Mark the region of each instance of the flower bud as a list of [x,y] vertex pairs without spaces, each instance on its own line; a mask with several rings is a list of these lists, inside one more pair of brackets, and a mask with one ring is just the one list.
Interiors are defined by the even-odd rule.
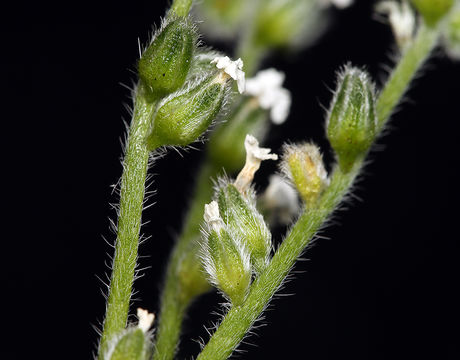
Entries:
[[226,227],[220,216],[217,202],[213,201],[205,206],[204,218],[208,229],[204,234],[205,240],[202,257],[205,269],[209,276],[212,283],[231,301],[233,305],[238,306],[244,302],[248,292],[251,280],[251,269],[249,256],[240,238],[234,236]]
[[197,2],[196,9],[199,19],[205,19],[206,21],[200,22],[200,25],[207,36],[223,39],[235,36],[241,28],[241,24],[247,16],[249,8],[252,6],[251,2],[246,0],[204,0]]
[[374,140],[377,132],[377,117],[375,109],[375,88],[367,73],[359,69],[347,66],[339,75],[337,89],[334,95],[328,115],[327,126],[327,134],[330,142],[337,155],[340,167],[343,172],[349,172],[357,160],[364,157]]
[[138,308],[137,312],[139,320],[138,326],[130,326],[112,340],[104,359],[109,360],[124,360],[128,359],[137,360],[148,360],[150,357],[151,344],[150,335],[148,331],[154,320],[154,315],[149,313],[145,310]]
[[243,146],[247,133],[254,134],[259,138],[264,137],[268,129],[268,112],[260,108],[258,102],[252,98],[245,98],[235,109],[229,117],[227,121],[219,125],[211,134],[208,144],[208,155],[213,164],[218,168],[224,168],[228,174],[234,173],[241,169],[244,164],[246,153]]
[[445,16],[452,6],[455,0],[411,0],[414,6],[420,13],[423,17],[427,25],[432,26],[436,25],[437,22],[444,16]]
[[299,193],[302,199],[307,205],[314,205],[323,191],[329,184],[329,180],[323,162],[322,157],[317,146],[313,144],[306,143],[301,145],[285,145],[283,149],[283,159],[281,168],[285,175],[292,181]]
[[255,269],[256,273],[260,273],[268,264],[272,245],[271,240],[271,234],[262,216],[256,208],[255,201],[255,195],[250,189],[245,197],[238,191],[234,185],[227,182],[221,179],[216,196],[223,221],[226,225],[229,232],[242,239],[244,245],[250,255],[251,262]]
[[217,75],[211,76],[195,81],[190,85],[184,89],[172,94],[161,101],[154,119],[152,129],[147,139],[147,144],[149,149],[154,149],[160,146],[169,145],[174,145],[185,146],[197,140],[211,124],[214,119],[218,116],[224,104],[230,89],[228,78],[222,77],[219,72]]
[[163,97],[177,90],[184,84],[191,65],[193,56],[196,48],[197,38],[195,27],[188,18],[178,17],[165,24],[158,32],[151,43],[144,52],[141,57],[138,64],[139,77],[147,86],[156,99]]
[[302,37],[309,36],[309,33],[317,33],[321,26],[316,25],[320,25],[319,18],[321,18],[321,10],[319,5],[314,1],[284,0],[271,0],[264,2],[264,6],[261,6],[255,18],[254,37],[254,43],[258,46],[270,48],[285,47],[298,43],[300,39],[304,42],[312,39],[301,39]]
[[447,52],[449,56],[455,59],[460,60],[460,3],[451,12],[448,19],[445,30],[444,35],[444,44]]

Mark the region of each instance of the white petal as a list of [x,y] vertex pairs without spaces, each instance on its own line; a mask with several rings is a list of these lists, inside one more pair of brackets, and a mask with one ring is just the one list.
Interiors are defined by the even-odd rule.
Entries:
[[245,74],[242,70],[243,66],[243,62],[240,58],[235,61],[233,61],[227,56],[223,57],[217,57],[212,60],[211,63],[214,63],[218,69],[223,70],[227,74],[233,79],[237,81],[238,89],[239,93],[243,93],[245,89]]
[[211,203],[207,204],[205,204],[204,209],[204,219],[210,228],[214,229],[216,231],[220,231],[220,228],[221,230],[223,225],[223,221],[220,216],[218,204],[216,201],[212,201]]
[[143,332],[147,332],[152,325],[155,318],[155,317],[153,313],[149,313],[148,311],[138,307],[137,312],[138,322],[138,326]]
[[261,108],[268,110],[270,110],[270,116],[273,123],[279,124],[285,121],[288,115],[291,102],[290,92],[282,87],[285,76],[283,73],[271,68],[269,69],[258,72],[256,76],[246,81],[246,94],[256,97]]
[[245,139],[246,159],[245,165],[238,175],[233,185],[243,194],[247,191],[254,177],[255,172],[260,168],[260,165],[263,160],[277,160],[278,156],[275,154],[271,154],[271,149],[267,148],[260,148],[257,139],[251,135],[248,134]]

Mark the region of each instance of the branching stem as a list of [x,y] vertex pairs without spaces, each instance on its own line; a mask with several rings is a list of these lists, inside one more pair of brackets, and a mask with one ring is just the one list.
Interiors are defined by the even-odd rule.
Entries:
[[[353,170],[346,174],[342,173],[338,166],[333,173],[330,185],[322,196],[316,208],[306,210],[297,222],[274,256],[268,267],[251,286],[250,292],[244,304],[240,307],[234,307],[226,315],[218,328],[200,354],[196,360],[223,360],[229,357],[247,333],[269,303],[272,297],[279,288],[297,259],[322,225],[341,202],[349,190],[355,178],[361,170],[362,162],[355,164]],[[436,44],[439,30],[422,25],[413,43],[403,54],[399,62],[392,73],[377,102],[377,110],[379,121],[379,128],[382,129],[394,109],[398,104],[409,84]]]

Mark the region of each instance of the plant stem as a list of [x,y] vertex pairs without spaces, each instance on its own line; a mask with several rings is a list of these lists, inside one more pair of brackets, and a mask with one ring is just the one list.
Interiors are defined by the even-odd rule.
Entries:
[[193,0],[174,0],[172,5],[171,6],[171,10],[177,14],[179,16],[186,17],[188,14],[192,5]]
[[121,183],[120,205],[118,219],[118,230],[112,267],[112,271],[102,336],[99,347],[99,359],[103,359],[104,353],[107,349],[107,345],[111,338],[126,327],[138,252],[139,237],[145,189],[145,183],[148,166],[149,153],[145,144],[145,138],[150,128],[150,125],[156,102],[147,102],[141,84],[137,89],[134,112],[128,138],[126,153],[123,164],[123,173]]
[[[305,211],[275,254],[268,267],[252,284],[248,297],[242,306],[233,308],[228,312],[220,325],[196,360],[223,360],[228,358],[239,344],[266,307],[272,297],[279,288],[297,259],[318,230],[342,200],[348,191],[362,166],[362,162],[357,162],[350,173],[344,175],[336,165],[330,185],[321,198],[317,207]],[[379,131],[383,128],[395,107],[399,102],[417,71],[427,58],[437,42],[439,30],[435,28],[429,28],[422,24],[413,43],[403,54],[399,62],[393,71],[377,102],[377,112],[379,120]]]
[[162,293],[160,315],[158,325],[157,340],[155,346],[154,360],[173,360],[180,335],[183,317],[188,306],[193,299],[193,294],[185,293],[178,278],[178,269],[180,261],[186,254],[189,248],[189,243],[195,239],[200,233],[200,224],[202,223],[203,211],[204,206],[212,197],[213,190],[211,178],[217,174],[218,170],[211,161],[206,161],[200,171],[197,181],[196,187],[182,232],[174,248],[170,259],[168,265],[164,288]]
[[251,286],[250,293],[242,306],[232,308],[227,314],[217,330],[213,335],[196,360],[223,360],[228,358],[244,337],[266,307],[272,297],[282,284],[293,265],[320,227],[340,202],[352,183],[359,169],[360,164],[352,171],[347,174],[342,173],[338,167],[334,170],[330,185],[323,195],[317,207],[305,211],[275,254],[268,267],[254,282]]
[[397,64],[380,94],[377,103],[376,108],[378,119],[380,130],[391,115],[392,112],[398,104],[408,88],[411,81],[417,72],[423,64],[437,43],[439,30],[422,24],[413,42],[407,50],[403,53],[401,58]]

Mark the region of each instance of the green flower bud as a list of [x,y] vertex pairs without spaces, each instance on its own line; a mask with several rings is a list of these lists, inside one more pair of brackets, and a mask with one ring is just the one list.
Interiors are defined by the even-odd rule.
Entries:
[[231,301],[233,305],[238,306],[244,302],[248,292],[251,280],[251,270],[249,256],[241,240],[228,230],[219,214],[218,204],[214,201],[205,206],[205,211],[204,218],[207,224],[208,230],[205,234],[205,241],[203,249],[203,263],[211,282],[215,286]]
[[[311,33],[318,33],[318,21],[321,17],[321,12],[318,4],[314,1],[284,0],[269,0],[261,6],[255,20],[254,43],[259,46],[272,48],[275,47],[285,47],[297,43],[301,40],[305,42],[307,36]],[[317,31],[305,31],[313,28]],[[326,20],[322,19],[323,23]]]
[[327,134],[330,142],[337,155],[339,164],[342,171],[346,172],[350,171],[355,162],[366,155],[375,138],[377,130],[377,117],[375,109],[375,88],[367,73],[359,69],[347,66],[339,75],[337,89],[334,95],[328,115],[327,126]]
[[448,19],[445,30],[444,37],[444,41],[447,53],[454,59],[460,59],[460,2],[459,4],[451,13]]
[[211,287],[204,273],[202,264],[200,260],[200,255],[201,245],[198,237],[189,240],[187,245],[187,249],[183,252],[183,256],[179,259],[177,269],[177,277],[180,290],[177,295],[181,297],[181,303],[187,303],[192,299],[211,290]]
[[154,38],[152,42],[143,53],[139,61],[138,66],[139,77],[147,86],[155,98],[161,98],[179,89],[184,83],[191,66],[192,60],[197,45],[197,38],[195,26],[186,18],[178,17],[165,24],[159,31]]
[[245,98],[239,105],[230,116],[227,121],[219,125],[211,134],[208,144],[208,154],[210,159],[217,168],[224,168],[227,173],[234,173],[241,169],[244,164],[246,154],[243,145],[247,133],[254,134],[259,138],[264,137],[269,127],[268,122],[268,112],[260,107],[256,99],[252,98]]
[[314,205],[323,191],[329,184],[329,180],[323,162],[322,157],[317,146],[313,144],[306,144],[297,145],[285,145],[283,149],[283,160],[281,166],[283,173],[292,181],[302,198],[308,206]]
[[139,308],[138,311],[139,322],[138,326],[130,326],[112,340],[106,355],[105,354],[104,359],[111,360],[147,360],[150,358],[151,344],[150,335],[148,331],[154,320],[154,315],[144,310]]
[[434,26],[440,19],[446,15],[452,6],[455,0],[412,0],[412,2],[415,7],[420,13],[423,17],[427,25]]
[[223,72],[218,72],[216,75],[207,77],[193,82],[184,89],[172,94],[161,101],[154,119],[152,128],[147,140],[148,149],[154,149],[160,146],[169,145],[174,145],[185,146],[197,140],[211,124],[218,115],[223,107],[230,90],[229,78],[225,76]]
[[241,24],[248,12],[248,6],[250,2],[246,0],[203,0],[198,3],[196,9],[200,19],[207,19],[200,24],[203,28],[204,32],[211,37],[216,36],[226,38],[235,35],[240,29]]
[[248,190],[246,196],[242,195],[233,184],[229,184],[227,181],[221,180],[216,195],[223,221],[227,226],[229,232],[242,239],[243,243],[250,254],[251,262],[255,269],[256,273],[260,273],[268,264],[272,245],[271,240],[271,234],[262,216],[256,208],[255,195],[251,189]]

